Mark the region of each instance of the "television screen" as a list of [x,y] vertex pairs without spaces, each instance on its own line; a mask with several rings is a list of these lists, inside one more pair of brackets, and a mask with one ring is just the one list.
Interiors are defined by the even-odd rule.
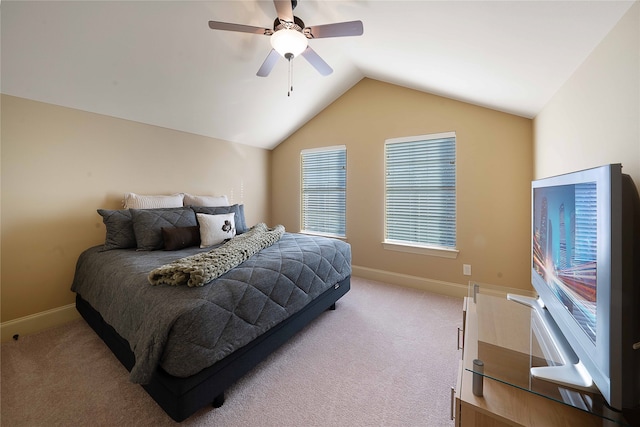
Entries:
[[533,268],[545,281],[549,288],[575,320],[592,342],[596,343],[597,302],[597,182],[586,182],[577,184],[538,188],[534,188],[533,245]]

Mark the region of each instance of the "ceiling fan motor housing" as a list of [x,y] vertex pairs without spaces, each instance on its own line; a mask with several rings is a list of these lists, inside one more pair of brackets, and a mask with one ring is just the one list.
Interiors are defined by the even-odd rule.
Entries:
[[280,20],[280,18],[275,18],[273,26],[274,32],[284,28],[293,29],[297,31],[302,31],[305,27],[304,23],[299,17],[294,16],[294,22],[292,23]]

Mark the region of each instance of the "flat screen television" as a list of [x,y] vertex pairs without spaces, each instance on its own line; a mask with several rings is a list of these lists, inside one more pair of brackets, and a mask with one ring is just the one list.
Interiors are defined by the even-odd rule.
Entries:
[[563,359],[557,366],[536,367],[531,369],[532,376],[580,389],[598,389],[610,407],[617,410],[637,407],[640,402],[640,348],[640,290],[640,220],[640,204],[637,189],[629,176],[623,174],[621,164],[611,164],[595,168],[538,180],[532,182],[532,220],[531,279],[538,296],[531,304],[539,315]]

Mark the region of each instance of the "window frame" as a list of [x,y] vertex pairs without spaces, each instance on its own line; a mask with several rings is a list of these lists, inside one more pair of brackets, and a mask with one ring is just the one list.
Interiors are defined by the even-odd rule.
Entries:
[[[457,179],[457,137],[454,131],[397,138],[392,138],[385,140],[384,149],[384,188],[383,211],[384,218],[383,229],[383,240],[382,244],[384,249],[408,253],[412,253],[453,259],[457,258],[459,251],[457,247],[458,222],[457,209],[458,184]],[[454,234],[455,246],[451,247],[411,241],[389,239],[388,236],[388,186],[388,153],[387,148],[390,144],[394,144],[436,140],[437,139],[454,138],[455,150],[455,188],[454,192],[455,196],[454,211]]]
[[[347,236],[347,229],[346,225],[347,221],[347,167],[348,162],[346,145],[332,145],[334,146],[319,147],[301,150],[300,155],[300,233],[335,238],[346,240]],[[305,204],[304,173],[304,158],[305,154],[324,152],[336,152],[339,151],[344,151],[344,210],[342,213],[342,227],[344,231],[344,234],[325,232],[305,229]]]

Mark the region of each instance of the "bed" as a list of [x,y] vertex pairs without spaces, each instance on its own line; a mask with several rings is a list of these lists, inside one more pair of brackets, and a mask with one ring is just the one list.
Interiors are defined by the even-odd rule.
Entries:
[[[137,233],[137,209],[100,212],[108,229],[105,244],[87,249],[78,258],[72,289],[76,294],[76,309],[129,371],[131,381],[140,384],[171,418],[179,423],[206,405],[221,406],[225,390],[310,322],[329,309],[335,309],[335,304],[350,288],[351,260],[350,246],[341,240],[285,232],[274,242],[218,277],[199,286],[151,285],[151,273],[180,260],[201,256],[223,246],[226,242],[203,248],[191,245],[170,250],[158,243],[158,233],[168,229],[185,230],[192,227],[196,208],[145,209],[145,231]],[[247,228],[241,210],[236,204],[232,207],[209,209],[207,215],[221,215],[214,212],[235,210],[238,233],[247,236],[257,227]],[[155,249],[139,250],[150,234],[155,238]],[[134,244],[126,233],[133,233]]]

